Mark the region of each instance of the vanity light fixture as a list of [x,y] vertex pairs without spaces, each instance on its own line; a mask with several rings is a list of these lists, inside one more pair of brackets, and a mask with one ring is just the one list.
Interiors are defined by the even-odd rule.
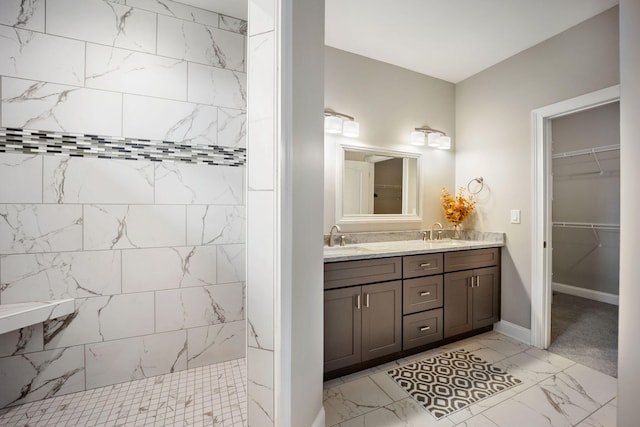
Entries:
[[337,134],[341,133],[347,137],[355,138],[359,137],[359,123],[351,116],[336,112],[330,109],[325,109],[324,112],[325,119],[324,124],[325,132]]
[[422,146],[425,145],[425,138],[429,147],[444,149],[451,149],[451,139],[445,132],[425,126],[415,129],[411,134],[410,140],[412,145]]

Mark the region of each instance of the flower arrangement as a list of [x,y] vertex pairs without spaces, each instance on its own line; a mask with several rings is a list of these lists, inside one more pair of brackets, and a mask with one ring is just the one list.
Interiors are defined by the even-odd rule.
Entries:
[[460,187],[457,196],[452,196],[443,186],[441,199],[442,201],[442,205],[447,221],[453,224],[454,227],[459,226],[464,220],[468,216],[472,213],[477,202],[473,200],[473,196],[465,197],[464,194],[464,188]]

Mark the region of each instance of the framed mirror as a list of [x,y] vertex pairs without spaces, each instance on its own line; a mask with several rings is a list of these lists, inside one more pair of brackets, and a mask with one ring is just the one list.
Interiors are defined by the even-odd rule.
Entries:
[[420,154],[377,148],[337,144],[336,179],[336,219],[338,223],[418,222],[422,220]]

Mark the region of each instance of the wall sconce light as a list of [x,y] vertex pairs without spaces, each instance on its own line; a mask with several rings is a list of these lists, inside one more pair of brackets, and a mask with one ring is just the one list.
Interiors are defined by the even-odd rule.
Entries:
[[351,116],[333,111],[329,109],[325,109],[324,114],[325,118],[324,125],[325,132],[337,134],[342,133],[343,136],[355,138],[359,137],[359,123]]
[[445,132],[425,126],[418,128],[411,132],[410,141],[412,145],[421,146],[425,146],[425,139],[429,147],[444,149],[451,149],[451,139]]

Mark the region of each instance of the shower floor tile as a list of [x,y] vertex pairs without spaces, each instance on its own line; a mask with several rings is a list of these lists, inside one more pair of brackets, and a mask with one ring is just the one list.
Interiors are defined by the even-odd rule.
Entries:
[[0,410],[0,426],[6,427],[11,426],[48,427],[61,426],[197,426],[242,427],[246,425],[247,416],[246,405],[246,365],[244,358],[160,376],[128,382],[47,399]]

